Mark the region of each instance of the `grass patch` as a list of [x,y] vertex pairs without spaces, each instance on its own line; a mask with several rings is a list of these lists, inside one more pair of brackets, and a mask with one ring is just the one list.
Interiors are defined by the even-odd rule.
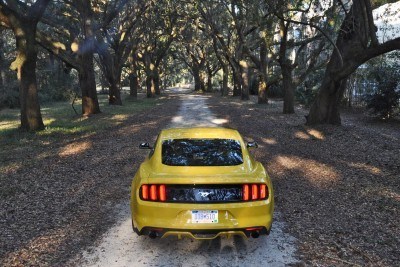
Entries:
[[[80,115],[76,115],[69,102],[61,102],[45,104],[41,108],[42,115],[45,126],[45,130],[35,133],[28,133],[19,131],[20,119],[20,111],[17,109],[5,109],[0,112],[0,144],[3,148],[8,145],[23,145],[27,143],[31,146],[33,140],[38,145],[58,140],[59,139],[95,133],[121,124],[130,117],[145,109],[155,106],[159,100],[154,98],[150,99],[145,98],[139,99],[132,99],[127,95],[123,95],[123,106],[113,106],[109,105],[107,95],[99,95],[99,103],[102,113],[87,117],[83,117]],[[80,114],[81,110],[81,102],[76,102],[75,108]],[[1,149],[5,152],[0,152],[0,154],[5,153],[6,149]]]

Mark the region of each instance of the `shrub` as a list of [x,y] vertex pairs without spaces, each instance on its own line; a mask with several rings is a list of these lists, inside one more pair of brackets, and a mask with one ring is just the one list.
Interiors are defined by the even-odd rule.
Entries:
[[375,93],[371,94],[365,96],[365,100],[367,104],[367,109],[376,115],[383,119],[389,119],[399,114],[400,112],[400,85],[399,87],[400,80],[398,71],[392,68],[390,69],[385,69],[377,71],[376,76],[376,80],[378,85],[378,89]]

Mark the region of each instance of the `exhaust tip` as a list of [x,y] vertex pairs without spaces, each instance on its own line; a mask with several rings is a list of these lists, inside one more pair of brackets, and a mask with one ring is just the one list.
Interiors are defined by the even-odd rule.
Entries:
[[148,235],[151,239],[155,239],[157,237],[157,233],[154,231],[150,231],[149,235]]
[[251,237],[254,238],[258,238],[260,235],[258,231],[254,231],[252,232],[251,233]]

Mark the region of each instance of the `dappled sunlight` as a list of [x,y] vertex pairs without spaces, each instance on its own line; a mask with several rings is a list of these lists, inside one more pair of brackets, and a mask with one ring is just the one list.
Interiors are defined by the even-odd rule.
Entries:
[[283,170],[294,171],[300,172],[307,180],[309,182],[314,186],[324,188],[322,187],[330,186],[334,183],[338,182],[341,176],[331,167],[327,165],[314,160],[301,158],[296,156],[277,156],[272,164],[276,164],[281,165]]
[[64,157],[80,154],[86,151],[92,147],[92,143],[88,141],[85,141],[81,142],[77,142],[71,143],[63,147],[59,153],[59,156]]
[[320,140],[324,140],[325,139],[325,135],[320,131],[313,129],[307,129],[307,133],[311,136],[315,138]]
[[46,118],[42,120],[44,121],[43,122],[45,126],[47,126],[55,122],[57,120],[53,118]]
[[378,195],[385,198],[388,198],[395,201],[400,202],[400,194],[388,188],[380,190],[379,189]]
[[227,123],[228,123],[228,120],[226,119],[214,119],[210,121],[215,124],[220,125]]
[[5,262],[11,262],[15,265],[12,266],[26,266],[26,262],[32,262],[33,258],[38,260],[46,257],[50,254],[54,254],[58,252],[60,246],[64,243],[68,236],[68,235],[65,229],[58,229],[37,237],[33,239],[27,244],[23,247],[15,251],[6,254],[2,260]]
[[19,120],[3,120],[5,121],[0,121],[0,131],[14,129],[18,128],[20,123]]
[[0,166],[0,172],[5,175],[10,175],[15,173],[25,165],[21,162],[12,162],[6,165]]
[[377,175],[382,174],[382,170],[374,166],[369,165],[364,163],[351,163],[353,162],[347,164],[349,165],[347,166],[351,167],[364,171],[368,172],[372,174]]
[[117,114],[111,117],[111,118],[114,124],[115,125],[119,125],[126,121],[129,117],[127,114]]
[[306,140],[315,139],[319,140],[323,140],[325,139],[325,135],[320,131],[313,129],[304,129],[304,131],[298,131],[294,133],[294,137],[298,139]]
[[308,140],[310,139],[310,136],[305,133],[301,131],[299,131],[295,133],[295,137],[299,139]]
[[275,138],[261,138],[262,142],[263,142],[269,145],[276,145],[277,143],[277,142]]

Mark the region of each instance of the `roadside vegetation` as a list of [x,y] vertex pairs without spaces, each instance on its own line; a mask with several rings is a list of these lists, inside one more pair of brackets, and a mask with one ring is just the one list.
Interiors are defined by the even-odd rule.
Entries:
[[[3,171],[8,167],[7,160],[8,156],[14,149],[23,148],[27,151],[32,151],[36,148],[40,149],[45,144],[51,145],[56,144],[84,136],[88,136],[96,134],[100,134],[105,131],[109,131],[113,128],[136,116],[137,114],[161,104],[163,99],[147,98],[142,96],[138,98],[131,98],[128,94],[123,94],[124,105],[120,106],[116,106],[108,105],[107,95],[99,95],[99,104],[102,109],[102,113],[96,115],[84,117],[75,113],[70,101],[50,102],[43,105],[41,110],[45,129],[37,133],[21,131],[19,127],[20,123],[19,116],[19,111],[15,109],[4,109],[0,111],[0,145],[2,148],[0,152],[0,170]],[[79,110],[81,106],[81,101],[77,101],[74,105],[75,109]]]

